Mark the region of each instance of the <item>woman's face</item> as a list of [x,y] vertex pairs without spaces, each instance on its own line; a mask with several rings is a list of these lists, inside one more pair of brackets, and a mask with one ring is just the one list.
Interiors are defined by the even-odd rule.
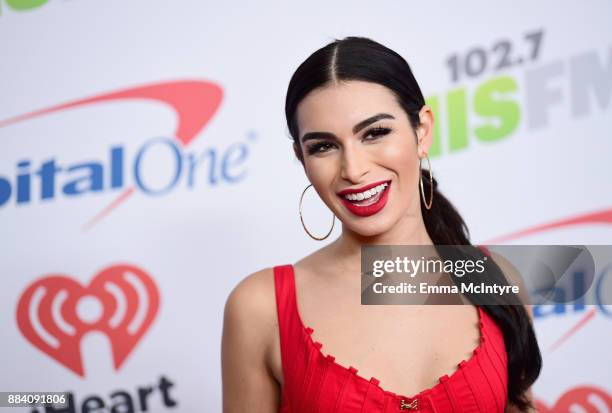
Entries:
[[347,81],[313,90],[301,101],[297,109],[300,148],[294,146],[297,155],[302,161],[306,174],[323,201],[349,229],[364,236],[372,236],[385,233],[407,219],[420,217],[419,182],[419,157],[424,156],[431,144],[433,117],[430,107],[424,106],[420,111],[421,126],[414,133],[407,115],[390,90],[376,83],[360,81]]

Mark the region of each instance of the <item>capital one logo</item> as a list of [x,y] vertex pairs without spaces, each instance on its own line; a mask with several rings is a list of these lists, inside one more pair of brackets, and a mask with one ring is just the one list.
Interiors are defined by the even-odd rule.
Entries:
[[[582,300],[576,300],[572,303],[567,304],[562,302],[556,305],[535,306],[533,312],[535,320],[557,315],[565,315],[570,312],[583,313],[585,314],[552,344],[548,349],[551,353],[565,343],[599,313],[611,319],[612,313],[607,309],[601,294],[603,283],[612,276],[612,263],[604,267],[593,289],[594,301],[598,304],[589,310]],[[532,235],[562,228],[599,225],[608,227],[612,225],[612,208],[606,208],[601,210],[568,217],[560,220],[544,223],[491,239],[482,243],[491,245],[519,239]],[[570,287],[583,291],[583,282],[580,274],[572,274]],[[570,297],[575,295],[575,291],[560,291]]]
[[97,331],[106,335],[110,343],[115,370],[120,369],[150,327],[158,312],[160,300],[158,289],[150,276],[144,270],[132,265],[121,264],[108,267],[99,272],[86,287],[66,275],[50,275],[39,279],[28,286],[19,299],[16,311],[16,316],[19,329],[24,337],[39,350],[79,376],[85,376],[80,346],[82,338],[89,332]]
[[[124,144],[111,144],[106,153],[95,156],[88,155],[86,160],[68,161],[61,155],[39,160],[30,158],[25,154],[14,160],[13,167],[0,169],[0,210],[12,204],[16,207],[25,207],[34,203],[45,205],[59,198],[73,199],[97,193],[117,193],[115,198],[100,208],[85,225],[84,229],[91,227],[136,193],[152,197],[165,195],[180,187],[192,190],[197,186],[215,187],[224,184],[236,184],[246,177],[245,164],[250,155],[250,144],[255,138],[254,132],[247,131],[245,139],[223,145],[188,151],[187,147],[194,141],[219,109],[223,96],[223,89],[215,83],[201,80],[183,80],[144,85],[110,92],[56,105],[0,121],[0,132],[5,132],[5,127],[34,118],[59,113],[76,108],[104,103],[120,104],[132,100],[142,100],[164,105],[175,112],[177,120],[176,128],[170,134],[149,138],[134,153],[129,153]],[[151,159],[160,154],[166,157],[168,162],[151,164]],[[152,182],[151,176],[162,182]],[[29,136],[25,139],[41,139]]]

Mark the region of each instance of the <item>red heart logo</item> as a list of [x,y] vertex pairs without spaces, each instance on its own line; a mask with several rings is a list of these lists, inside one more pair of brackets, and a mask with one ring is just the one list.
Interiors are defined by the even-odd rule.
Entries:
[[605,391],[599,388],[588,386],[581,386],[569,390],[561,396],[552,408],[546,406],[542,401],[536,401],[535,406],[538,412],[543,413],[570,413],[578,410],[587,413],[600,413],[612,411],[612,397]]
[[111,344],[115,370],[118,370],[151,325],[158,311],[160,298],[157,287],[150,276],[140,268],[130,265],[122,264],[108,267],[97,274],[87,287],[64,275],[52,275],[41,278],[29,285],[20,297],[16,312],[18,326],[24,337],[40,350],[78,375],[84,377],[83,361],[80,351],[80,340],[87,332],[98,331],[106,334]]

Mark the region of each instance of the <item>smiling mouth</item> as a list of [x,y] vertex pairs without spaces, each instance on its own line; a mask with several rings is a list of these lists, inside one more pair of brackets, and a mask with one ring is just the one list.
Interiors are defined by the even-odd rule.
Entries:
[[364,191],[355,193],[351,193],[343,195],[342,198],[350,202],[354,205],[362,206],[366,206],[371,205],[379,201],[381,197],[388,187],[390,182],[385,182],[376,186]]
[[337,194],[348,211],[359,217],[365,217],[373,215],[381,211],[386,205],[389,195],[389,189],[391,184],[391,180],[376,182],[365,186],[363,190],[347,189],[342,191]]

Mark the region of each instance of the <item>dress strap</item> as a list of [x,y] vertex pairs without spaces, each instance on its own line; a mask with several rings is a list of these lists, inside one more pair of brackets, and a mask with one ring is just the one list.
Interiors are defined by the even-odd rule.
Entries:
[[279,319],[279,323],[282,327],[287,324],[287,320],[295,308],[295,282],[293,272],[290,264],[280,265],[274,267],[274,278],[276,298],[277,311]]
[[288,362],[295,353],[298,346],[300,334],[300,321],[297,309],[294,272],[291,264],[276,266],[273,268],[277,311],[280,339],[281,352],[284,366]]

